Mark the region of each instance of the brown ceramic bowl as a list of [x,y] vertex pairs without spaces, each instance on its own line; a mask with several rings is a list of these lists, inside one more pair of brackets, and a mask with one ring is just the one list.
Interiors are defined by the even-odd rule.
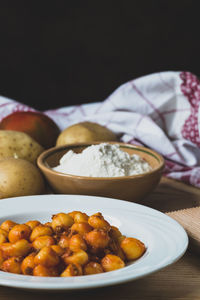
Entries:
[[152,170],[143,174],[129,176],[102,178],[104,177],[89,177],[64,174],[53,170],[52,168],[58,165],[60,159],[67,151],[72,150],[77,153],[79,153],[85,148],[94,144],[98,144],[100,143],[82,144],[75,144],[67,145],[51,148],[43,152],[38,158],[37,162],[40,169],[46,178],[48,183],[55,193],[66,194],[71,194],[88,195],[109,197],[137,202],[151,192],[156,187],[160,180],[164,166],[164,160],[161,155],[150,149],[144,147],[121,143],[112,142],[112,144],[120,144],[120,149],[131,154],[138,154],[150,164],[152,168]]

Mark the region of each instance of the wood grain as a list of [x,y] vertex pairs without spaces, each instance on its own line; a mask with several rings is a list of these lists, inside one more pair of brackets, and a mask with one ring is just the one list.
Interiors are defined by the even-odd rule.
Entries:
[[200,205],[200,190],[194,187],[175,180],[173,180],[163,177],[157,189],[142,201],[140,203],[164,212],[177,211],[175,210],[190,208],[195,207]]
[[[147,277],[121,285],[114,286],[98,289],[81,291],[60,293],[58,294],[50,293],[32,292],[3,287],[0,287],[0,299],[11,300],[11,299],[20,300],[31,300],[35,299],[40,300],[55,300],[55,297],[59,297],[59,300],[63,300],[69,298],[80,300],[92,299],[99,300],[117,300],[128,300],[132,299],[143,300],[148,299],[152,300],[185,299],[187,300],[200,299],[200,263],[199,256],[194,252],[188,250],[182,258],[178,262],[166,268]],[[184,184],[164,178],[163,178],[157,189],[143,201],[143,204],[160,210],[164,212],[172,211],[176,209],[189,208],[200,205],[200,190]]]

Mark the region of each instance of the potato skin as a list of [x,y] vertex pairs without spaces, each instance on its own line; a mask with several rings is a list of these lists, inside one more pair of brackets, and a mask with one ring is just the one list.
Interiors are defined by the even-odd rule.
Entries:
[[27,134],[23,132],[14,131],[10,130],[0,130],[0,159],[4,159],[10,157],[19,158],[27,160],[33,163],[36,163],[37,158],[39,154],[43,152],[44,148],[39,144],[31,137]]
[[81,122],[68,127],[62,131],[58,137],[56,142],[56,146],[59,146],[67,144],[78,143],[82,143],[98,141],[116,141],[117,139],[114,133],[105,127],[93,122]]
[[45,188],[44,185],[44,180],[38,168],[33,164],[28,161],[21,159],[12,158],[8,158],[0,161],[0,199],[12,197],[22,196],[29,195],[42,194]]

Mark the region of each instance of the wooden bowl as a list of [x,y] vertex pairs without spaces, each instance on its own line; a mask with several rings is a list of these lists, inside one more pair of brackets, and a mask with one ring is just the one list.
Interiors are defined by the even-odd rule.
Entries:
[[88,195],[110,197],[134,202],[138,202],[148,194],[156,187],[160,180],[164,166],[164,158],[156,152],[148,148],[124,143],[113,142],[110,144],[118,144],[122,150],[130,154],[138,154],[150,164],[152,168],[152,170],[143,174],[130,176],[112,177],[90,177],[65,174],[55,171],[52,168],[58,165],[60,159],[67,151],[72,150],[77,153],[79,153],[87,147],[96,144],[101,144],[98,142],[88,144],[75,144],[67,145],[51,148],[43,152],[38,158],[37,162],[38,166],[46,178],[50,186],[55,193],[66,194],[73,194]]

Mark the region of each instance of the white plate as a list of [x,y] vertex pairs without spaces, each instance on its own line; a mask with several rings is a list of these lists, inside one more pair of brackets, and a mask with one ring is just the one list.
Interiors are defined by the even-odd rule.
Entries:
[[144,242],[147,248],[146,253],[138,260],[130,265],[118,270],[101,274],[75,277],[62,278],[38,277],[12,274],[0,271],[0,285],[26,289],[53,290],[70,290],[92,288],[117,284],[137,279],[159,270],[175,262],[183,255],[187,248],[188,242],[188,238],[186,233],[182,227],[175,221],[161,212],[155,210],[138,204],[109,198],[77,195],[44,195],[40,196],[32,196],[12,198],[0,200],[0,223],[7,219],[22,223],[32,219],[36,219],[45,222],[50,220],[52,214],[60,212],[69,212],[75,210],[79,210],[85,212],[89,215],[100,211],[104,216],[112,225],[117,226],[124,235],[137,238]]

